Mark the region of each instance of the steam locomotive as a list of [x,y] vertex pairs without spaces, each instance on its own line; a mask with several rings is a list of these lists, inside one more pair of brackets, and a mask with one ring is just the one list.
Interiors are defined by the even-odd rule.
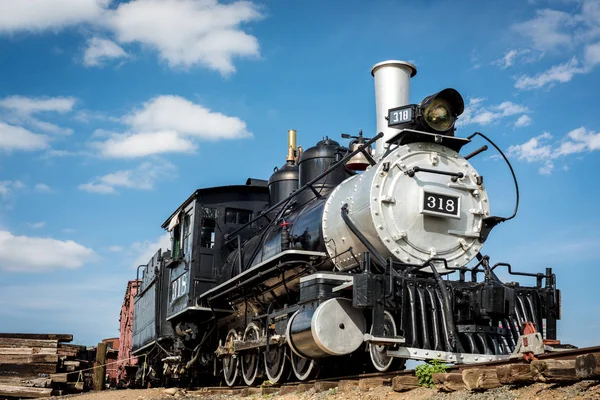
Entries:
[[[171,249],[159,249],[151,260],[138,268],[139,289],[135,299],[131,354],[139,356],[137,381],[188,381],[213,377],[233,386],[242,381],[251,386],[266,379],[277,384],[292,379],[302,381],[331,371],[357,373],[368,370],[385,371],[402,368],[406,359],[467,363],[505,359],[519,349],[524,327],[547,339],[556,339],[556,322],[560,317],[560,295],[552,269],[538,274],[514,272],[508,263],[493,264],[480,250],[495,226],[516,216],[518,207],[518,186],[511,165],[498,147],[481,132],[464,139],[455,135],[455,122],[464,110],[463,98],[455,89],[445,89],[416,104],[409,104],[409,84],[417,69],[411,63],[392,60],[376,64],[371,71],[375,84],[377,134],[373,137],[341,135],[351,141],[346,147],[327,137],[304,151],[296,143],[296,131],[289,130],[287,161],[266,180],[250,179],[243,185],[198,189],[176,209],[161,226],[171,234]],[[492,215],[483,177],[468,161],[487,149],[487,145],[465,156],[460,150],[478,135],[497,149],[513,174],[517,196],[514,214],[506,218]],[[496,268],[507,268],[509,274],[536,278],[536,285],[531,287],[500,281]]]

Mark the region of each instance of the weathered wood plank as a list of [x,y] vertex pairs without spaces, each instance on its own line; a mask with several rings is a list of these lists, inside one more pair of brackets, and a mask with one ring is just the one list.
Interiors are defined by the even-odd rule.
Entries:
[[60,383],[66,383],[68,380],[68,374],[62,373],[59,373],[55,374],[50,374],[50,378],[51,378],[53,382]]
[[358,380],[340,380],[338,384],[338,391],[341,392],[352,392],[358,390],[359,383]]
[[84,389],[84,382],[70,382],[66,384],[66,385],[68,389],[69,393],[79,393],[83,391]]
[[338,388],[338,384],[337,382],[319,381],[314,383],[315,384],[314,388],[316,393],[324,392],[334,388]]
[[477,390],[475,391],[492,389],[501,386],[501,384],[498,380],[495,369],[485,369],[474,368],[470,369],[466,369],[462,371],[462,376],[465,387],[469,390]]
[[306,392],[314,388],[314,384],[298,384],[297,388],[297,392],[299,393]]
[[58,361],[58,354],[31,354],[29,355],[0,355],[0,364],[20,364],[43,363],[52,363],[56,364]]
[[26,347],[30,347],[37,348],[35,347],[44,348],[58,348],[58,340],[29,339],[15,338],[0,338],[0,347],[17,347],[21,348]]
[[364,378],[359,380],[359,390],[362,391],[369,391],[370,389],[392,383],[390,378],[383,378],[375,377],[373,378]]
[[72,357],[78,357],[81,353],[86,352],[86,348],[85,346],[64,344],[59,344],[58,350],[58,354],[61,356]]
[[413,375],[401,375],[395,376],[392,380],[392,389],[397,392],[403,392],[418,388],[420,387],[419,381],[417,377]]
[[593,354],[586,354],[575,357],[575,364],[576,374],[578,378],[583,379],[588,379],[596,377],[600,375],[600,372],[598,364],[600,360],[596,358]]
[[436,373],[432,374],[432,378],[434,383],[437,390],[447,392],[452,392],[466,389],[463,379],[463,373],[457,372],[455,373]]
[[529,384],[534,382],[534,377],[531,371],[529,364],[511,364],[509,365],[503,365],[496,367],[496,372],[499,382],[503,384],[513,384],[520,385]]
[[0,347],[0,356],[5,355],[22,355],[45,354],[57,354],[57,349],[53,348],[28,347],[5,347],[7,348]]
[[0,385],[0,397],[26,398],[50,397],[52,392],[52,388],[40,388],[28,387],[16,386]]
[[285,385],[287,386],[283,386],[279,387],[279,395],[282,396],[289,394],[296,393],[297,391],[297,386],[293,385]]
[[0,376],[0,385],[15,386],[43,387],[51,387],[51,379],[47,378],[39,378],[37,374],[33,375],[27,376]]
[[97,346],[96,359],[95,367],[93,371],[94,390],[99,391],[104,389],[105,378],[106,372],[106,361],[107,343],[100,342]]
[[575,360],[555,360],[552,359],[548,360],[535,360],[530,363],[530,368],[535,380],[540,382],[549,383],[571,382],[580,380],[579,379],[576,372],[575,364]]
[[261,387],[260,389],[260,393],[258,393],[262,396],[272,395],[275,394],[279,392],[279,388],[277,387]]
[[28,364],[0,364],[0,375],[5,375],[6,373],[15,374],[35,374],[44,373],[49,374],[57,372],[57,365],[50,363],[32,363]]
[[49,340],[55,340],[61,342],[70,342],[74,339],[72,334],[39,334],[33,333],[35,334],[29,333],[0,333],[0,338],[7,338],[26,339]]

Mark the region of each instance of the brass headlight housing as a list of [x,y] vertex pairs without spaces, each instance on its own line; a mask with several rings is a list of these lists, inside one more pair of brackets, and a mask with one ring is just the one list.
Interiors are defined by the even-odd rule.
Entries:
[[452,128],[456,119],[452,113],[450,105],[448,101],[444,99],[434,99],[423,111],[424,120],[431,129],[442,132],[446,131]]

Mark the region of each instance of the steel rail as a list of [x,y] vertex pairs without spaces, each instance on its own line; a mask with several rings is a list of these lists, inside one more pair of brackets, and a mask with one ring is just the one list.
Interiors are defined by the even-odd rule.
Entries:
[[[301,384],[314,384],[318,382],[333,382],[345,380],[357,380],[368,378],[392,378],[395,376],[414,375],[415,371],[411,369],[393,371],[366,373],[332,377],[326,377],[313,379],[301,382],[295,381],[288,382],[272,387],[274,388],[294,386]],[[593,346],[581,348],[549,352],[536,356],[539,359],[545,359],[568,360],[584,354],[600,354],[600,346]],[[481,368],[494,367],[502,365],[517,364],[525,364],[524,359],[514,359],[468,364],[449,365],[446,372],[457,371],[469,368]],[[231,387],[223,386],[207,386],[195,388],[200,391],[213,391],[213,392],[233,390],[240,390],[252,387],[250,386],[235,386]]]

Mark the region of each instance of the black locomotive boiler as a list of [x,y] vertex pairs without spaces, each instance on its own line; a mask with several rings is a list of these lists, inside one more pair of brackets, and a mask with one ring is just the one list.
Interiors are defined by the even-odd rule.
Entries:
[[[423,360],[437,359],[451,363],[473,363],[507,358],[520,349],[524,326],[535,327],[538,338],[556,339],[556,322],[560,314],[560,296],[551,268],[540,274],[514,272],[508,263],[493,263],[480,251],[495,226],[516,216],[502,217],[492,215],[483,177],[469,161],[488,146],[464,156],[460,150],[477,135],[489,141],[509,163],[502,153],[486,136],[477,133],[468,138],[455,137],[455,122],[465,107],[459,92],[448,88],[415,104],[409,104],[409,84],[417,69],[408,62],[386,61],[373,66],[378,134],[371,138],[342,136],[352,139],[348,147],[326,138],[304,151],[296,145],[296,131],[289,131],[286,163],[272,174],[269,180],[249,179],[245,185],[198,189],[162,225],[171,235],[171,249],[160,249],[147,265],[142,265],[141,283],[134,307],[133,353],[141,358],[138,380],[191,380],[213,376],[232,386],[243,380],[248,385],[269,381],[306,380],[318,373],[380,371],[402,368],[406,359]],[[496,268],[507,268],[510,275],[536,277],[535,287],[500,281]]]

